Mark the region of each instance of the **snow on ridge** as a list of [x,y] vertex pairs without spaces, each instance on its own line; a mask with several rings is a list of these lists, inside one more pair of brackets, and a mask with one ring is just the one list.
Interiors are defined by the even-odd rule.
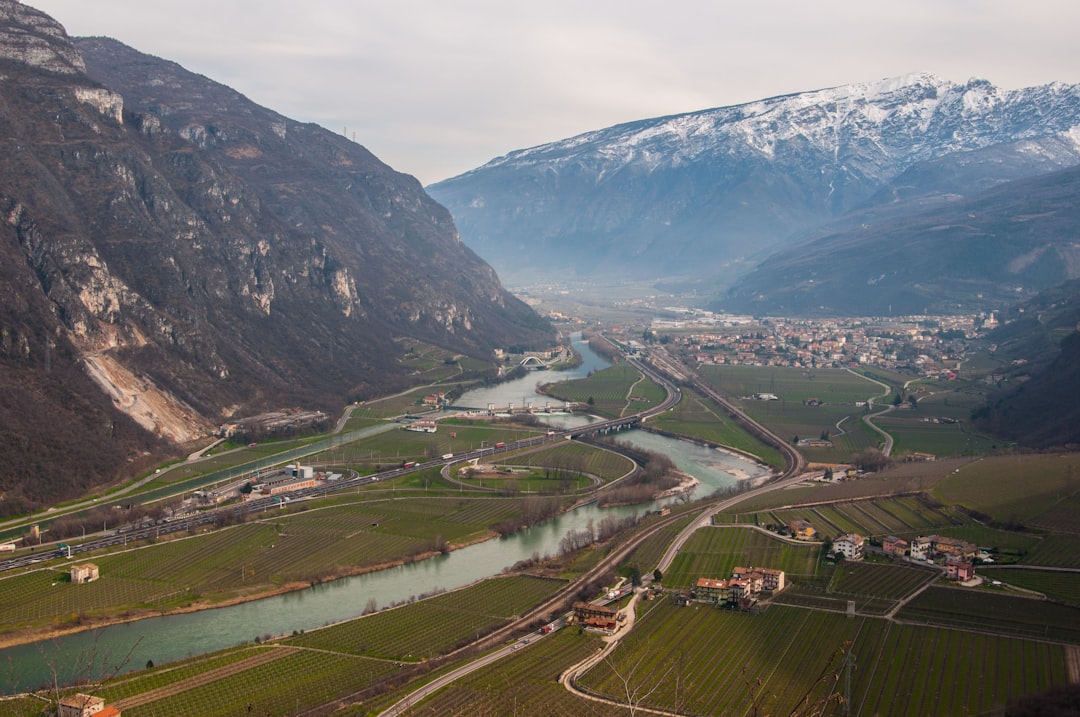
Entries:
[[1027,132],[1009,124],[1008,108],[1034,104],[1039,117],[1061,110],[1067,116],[1076,114],[1075,105],[1080,99],[1080,85],[1054,83],[1039,88],[1005,91],[977,77],[959,85],[925,71],[901,76],[769,98],[741,104],[626,123],[513,152],[487,163],[482,169],[503,165],[548,165],[554,168],[589,157],[605,175],[633,163],[650,170],[663,165],[674,165],[712,154],[749,153],[772,159],[779,144],[795,140],[833,158],[841,157],[844,148],[860,144],[878,147],[884,154],[900,153],[913,160],[928,157],[933,147],[972,148],[1003,140],[998,133],[1013,137],[1046,134],[1047,126],[1035,121]]

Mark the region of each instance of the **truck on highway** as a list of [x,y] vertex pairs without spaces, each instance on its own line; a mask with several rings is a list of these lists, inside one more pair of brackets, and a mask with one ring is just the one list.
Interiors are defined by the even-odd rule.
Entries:
[[413,468],[418,465],[416,461],[403,461],[401,467],[404,469]]

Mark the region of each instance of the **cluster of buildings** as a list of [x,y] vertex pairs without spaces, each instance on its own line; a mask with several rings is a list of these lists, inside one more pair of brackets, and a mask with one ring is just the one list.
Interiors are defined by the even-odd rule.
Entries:
[[755,604],[762,593],[773,594],[785,588],[785,573],[780,570],[758,567],[734,567],[731,579],[698,578],[689,598],[694,601],[747,610]]
[[910,541],[888,535],[883,541],[882,548],[885,553],[900,557],[908,556],[911,560],[944,563],[947,579],[963,582],[973,579],[975,575],[974,562],[976,558],[984,562],[992,560],[990,555],[981,551],[972,543],[959,539],[935,535],[917,537]]
[[[975,337],[979,331],[996,324],[992,316],[971,315],[958,317],[934,316],[912,316],[892,318],[791,319],[771,318],[753,322],[728,322],[724,330],[706,328],[700,332],[684,334],[671,339],[694,353],[699,363],[734,364],[815,368],[846,367],[865,365],[893,369],[903,366],[916,368],[922,375],[945,379],[956,378],[958,367],[964,356],[966,340]],[[653,329],[673,328],[667,324],[653,323]]]

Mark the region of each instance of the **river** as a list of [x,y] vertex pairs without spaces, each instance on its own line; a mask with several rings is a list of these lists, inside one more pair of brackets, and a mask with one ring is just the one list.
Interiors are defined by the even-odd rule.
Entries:
[[[323,584],[316,587],[228,607],[153,618],[78,633],[46,641],[0,650],[0,692],[9,693],[35,688],[50,681],[54,666],[62,683],[98,675],[123,661],[123,672],[142,667],[150,660],[158,664],[239,644],[269,635],[287,634],[357,617],[372,598],[381,607],[427,593],[457,588],[494,574],[534,554],[554,554],[565,533],[607,515],[625,515],[655,507],[651,505],[601,510],[590,504],[518,534],[481,543],[424,561]],[[769,469],[735,455],[687,442],[634,430],[621,432],[618,437],[637,446],[669,455],[679,469],[696,477],[703,485],[702,495],[733,484],[738,478],[766,476]],[[541,406],[547,399],[534,393],[540,383],[581,377],[608,364],[576,336],[573,343],[584,359],[582,365],[565,372],[538,371],[499,385],[468,392],[457,402],[462,405],[485,407],[488,403],[521,405],[528,399]],[[584,417],[551,417],[553,421],[588,420]]]

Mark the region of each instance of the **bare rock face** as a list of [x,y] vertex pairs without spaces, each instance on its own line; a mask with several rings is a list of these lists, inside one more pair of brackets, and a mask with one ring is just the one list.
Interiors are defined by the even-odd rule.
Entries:
[[38,69],[64,75],[79,75],[86,71],[81,57],[61,25],[49,16],[16,0],[0,0],[0,54],[0,58],[13,61]]
[[[401,338],[412,338],[485,359],[497,345],[550,341],[551,328],[503,288],[493,270],[461,243],[448,212],[426,195],[415,179],[389,168],[361,146],[313,125],[293,122],[210,80],[105,38],[73,41],[48,17],[10,0],[0,0],[0,144],[0,365],[0,384],[31,397],[40,422],[52,411],[70,416],[44,462],[40,442],[55,439],[45,430],[30,436],[14,410],[0,432],[0,460],[21,468],[0,479],[0,490],[23,491],[35,474],[48,473],[42,484],[58,485],[69,445],[124,439],[94,471],[78,470],[79,481],[110,479],[154,449],[191,440],[231,415],[295,406],[334,410],[345,402],[407,385],[411,379],[399,363]],[[37,490],[39,496],[70,494],[75,488]]]

